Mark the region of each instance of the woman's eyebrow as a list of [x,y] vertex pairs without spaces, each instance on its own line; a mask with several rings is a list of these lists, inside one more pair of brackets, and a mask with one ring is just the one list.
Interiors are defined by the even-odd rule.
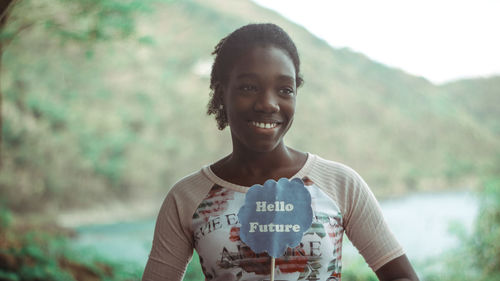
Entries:
[[291,76],[287,75],[280,75],[277,80],[288,82],[293,82],[293,83],[295,82],[295,78]]

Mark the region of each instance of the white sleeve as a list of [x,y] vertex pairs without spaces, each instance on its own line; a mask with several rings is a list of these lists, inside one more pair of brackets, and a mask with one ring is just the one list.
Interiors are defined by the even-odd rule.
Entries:
[[384,218],[380,207],[376,199],[366,183],[353,169],[352,172],[352,179],[348,187],[345,205],[344,227],[347,235],[353,244],[358,250],[370,267],[375,271],[390,261],[404,254],[404,251],[390,230]]
[[158,216],[155,229],[152,248],[149,257],[142,279],[144,281],[175,280],[182,280],[187,265],[192,257],[193,249],[192,240],[184,229],[178,206],[179,202],[175,198],[172,191],[167,196],[163,203]]

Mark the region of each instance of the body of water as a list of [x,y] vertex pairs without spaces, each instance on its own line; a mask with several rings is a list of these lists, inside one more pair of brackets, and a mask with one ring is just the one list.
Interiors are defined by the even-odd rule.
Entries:
[[[478,201],[474,194],[462,192],[449,193],[415,194],[396,199],[380,202],[385,217],[394,234],[406,250],[411,260],[419,260],[438,255],[460,243],[459,238],[450,232],[451,225],[460,225],[468,232],[472,231],[473,223],[478,214]],[[151,246],[155,222],[155,218],[150,219],[102,225],[90,225],[76,228],[79,237],[75,240],[75,247],[92,247],[100,254],[114,260],[119,261],[135,262],[141,265],[145,265]],[[355,253],[357,251],[347,242],[344,249],[345,254]]]

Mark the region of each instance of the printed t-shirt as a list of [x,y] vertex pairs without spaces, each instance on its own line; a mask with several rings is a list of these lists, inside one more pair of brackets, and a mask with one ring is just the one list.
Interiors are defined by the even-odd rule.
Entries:
[[[239,239],[239,223],[237,215],[240,207],[244,204],[245,192],[250,188],[233,184],[218,177],[211,171],[209,166],[205,166],[201,170],[186,177],[173,186],[165,200],[158,216],[151,253],[142,280],[182,280],[185,268],[191,257],[193,249],[197,250],[206,280],[269,280],[271,258],[265,253],[256,254]],[[342,239],[344,231],[374,271],[391,260],[404,254],[403,250],[389,230],[374,196],[362,178],[352,169],[342,164],[326,160],[310,153],[305,164],[293,178],[301,178],[312,197],[313,222],[309,230],[305,233],[299,246],[287,249],[284,256],[276,259],[275,280],[340,280],[342,264]]]

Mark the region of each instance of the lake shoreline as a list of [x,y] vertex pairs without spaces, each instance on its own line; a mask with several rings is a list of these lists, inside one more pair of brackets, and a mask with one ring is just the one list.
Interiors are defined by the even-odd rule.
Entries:
[[[72,229],[83,226],[90,225],[101,225],[155,218],[157,215],[164,198],[150,198],[148,199],[142,199],[131,201],[115,201],[104,205],[100,205],[89,208],[77,209],[63,211],[59,211],[52,217],[55,218],[57,224],[63,227]],[[470,188],[460,188],[456,189],[443,189],[435,191],[417,191],[404,194],[399,194],[395,196],[377,196],[378,202],[388,202],[406,197],[430,194],[443,194],[450,193],[475,192]]]
[[[410,259],[417,261],[441,255],[445,250],[455,248],[461,244],[460,237],[450,230],[450,226],[459,226],[467,236],[474,228],[475,220],[479,212],[479,202],[477,194],[469,190],[465,191],[422,192],[409,194],[396,200],[381,200],[381,210],[390,229],[407,253]],[[150,250],[155,226],[155,217],[149,216],[135,221],[110,223],[106,224],[95,224],[83,225],[75,229],[76,236],[72,243],[84,247],[92,247],[110,259],[135,261],[144,265]],[[343,251],[346,257],[357,256],[358,250],[346,243]],[[122,252],[123,248],[127,248],[127,252]]]
[[57,224],[66,228],[75,228],[87,225],[100,225],[117,223],[122,222],[126,222],[155,217],[157,215],[162,203],[163,199],[161,200],[151,198],[131,201],[115,201],[104,205],[100,205],[89,208],[68,210],[69,211],[60,211],[54,216]]

